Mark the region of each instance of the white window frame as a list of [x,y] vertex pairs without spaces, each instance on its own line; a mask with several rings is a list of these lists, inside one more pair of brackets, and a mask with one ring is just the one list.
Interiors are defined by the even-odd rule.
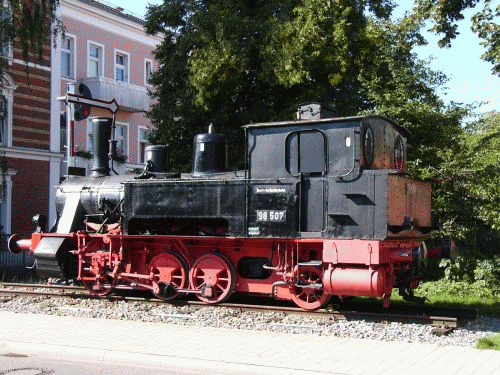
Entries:
[[0,112],[5,110],[5,117],[0,117],[0,146],[9,146],[9,138],[10,128],[9,124],[10,124],[11,113],[9,110],[9,106],[10,100],[6,97],[0,97]]
[[[130,153],[129,152],[129,124],[116,122],[115,124],[115,128],[113,136],[113,140],[117,141],[116,147],[117,145],[117,153],[118,155],[122,154],[125,156],[129,157]],[[120,127],[121,127],[125,128],[124,137],[125,142],[124,149],[122,153],[119,152],[119,141],[120,141],[117,137],[116,130]]]
[[7,63],[8,65],[12,65],[13,61],[13,52],[12,45],[13,44],[9,43],[4,44],[6,45],[0,46],[1,51],[0,52],[0,57],[5,58],[7,59]]
[[4,73],[2,78],[1,76],[0,78],[2,81],[2,93],[6,101],[6,107],[7,117],[4,123],[1,123],[2,129],[0,129],[1,133],[1,140],[0,145],[7,147],[12,147],[12,143],[13,111],[13,92],[17,87],[14,82],[12,78],[8,74]]
[[[12,43],[9,42],[2,46],[0,46],[0,57],[6,58],[8,62],[8,65],[12,65],[13,56],[13,52]],[[12,15],[11,9],[8,4],[6,0],[1,0],[1,2],[7,15],[3,14],[5,13],[0,14],[0,21],[4,20],[6,16],[9,17]]]
[[[119,82],[128,83],[129,83],[130,79],[130,54],[127,52],[115,49],[114,52],[114,79]],[[117,79],[117,75],[116,73],[118,68],[123,69],[124,73],[124,80],[119,80]],[[125,58],[125,65],[123,65],[117,64],[116,60],[118,55],[124,56]]]
[[142,161],[141,158],[141,144],[145,142],[145,147],[146,147],[150,144],[147,138],[147,135],[145,138],[141,138],[141,131],[145,131],[145,135],[146,135],[149,129],[147,127],[139,126],[138,129],[138,137],[137,135],[138,142],[138,146],[137,150],[138,150],[137,158],[138,164],[144,164],[145,160],[145,152],[144,153],[144,158]]
[[[104,67],[105,55],[105,48],[103,44],[89,40],[88,42],[87,40],[87,77],[103,77],[104,75],[104,71],[105,65]],[[93,61],[97,61],[98,65],[98,75],[96,76],[91,75],[90,66],[91,66],[90,62]],[[92,46],[99,48],[101,52],[101,56],[97,58],[93,57],[90,56],[90,50]]]
[[[1,81],[2,93],[6,101],[6,107],[7,117],[4,123],[2,123],[2,142],[0,146],[8,147],[12,147],[13,103],[13,95],[14,91],[17,87],[9,74],[5,73],[0,78]],[[18,173],[14,170],[8,167],[8,171],[4,171],[6,180],[6,190],[0,198],[0,223],[3,227],[2,232],[7,234],[11,233],[12,200],[12,182],[11,177]]]
[[3,173],[5,173],[5,186],[6,190],[0,198],[0,224],[4,227],[0,232],[3,232],[5,234],[11,234],[12,210],[12,176],[16,176],[17,171],[11,168],[7,168],[9,169]]
[[[76,74],[76,43],[77,39],[75,35],[70,34],[66,33],[65,38],[61,38],[61,76],[66,79],[75,80]],[[63,71],[62,66],[63,56],[62,58],[63,53],[68,53],[70,56],[70,61],[69,65],[70,71],[70,75],[66,76]],[[71,40],[72,45],[69,50],[64,48],[64,39],[67,39]]]
[[[149,81],[153,72],[153,60],[149,59],[145,59],[144,62],[144,84],[149,86],[151,85]],[[150,66],[150,75],[148,78],[148,63]]]

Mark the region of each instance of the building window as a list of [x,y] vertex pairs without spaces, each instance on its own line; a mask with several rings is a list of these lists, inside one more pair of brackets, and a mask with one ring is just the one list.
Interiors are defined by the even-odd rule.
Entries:
[[152,75],[153,64],[151,60],[145,60],[145,84],[151,84],[148,82],[150,82]]
[[12,79],[9,75],[4,73],[3,77],[0,77],[0,87],[2,87],[2,96],[0,96],[0,146],[11,146],[12,126],[13,92],[17,87]]
[[0,233],[5,234],[11,234],[12,203],[12,176],[16,175],[17,171],[10,168],[6,170],[2,171],[3,176],[2,177],[2,190],[0,196]]
[[145,128],[139,128],[139,135],[138,140],[139,144],[138,147],[139,155],[138,162],[142,165],[145,161],[145,149],[149,144],[147,137],[147,129]]
[[0,97],[0,145],[6,146],[5,145],[8,122],[8,113],[7,108],[8,104],[6,99]]
[[101,77],[103,74],[103,50],[104,52],[103,46],[95,43],[88,43],[88,77]]
[[[10,38],[6,30],[6,27],[2,26],[0,33],[0,44],[1,42],[0,50],[0,56],[8,58],[12,58],[12,47],[10,42]],[[11,14],[9,6],[6,4],[5,0],[0,2],[0,22],[2,25],[7,22],[11,19]],[[8,62],[11,64],[11,61]]]
[[93,136],[93,128],[92,123],[90,119],[87,119],[87,151],[93,154],[94,153]]
[[[2,43],[0,51],[0,55],[5,58],[12,58],[13,54],[12,51],[11,44],[9,41],[5,41],[5,37],[3,34],[0,36],[2,39]],[[9,59],[9,64],[11,64],[11,62]]]
[[[115,127],[114,138],[117,142],[117,154],[127,156],[128,154],[128,128],[124,125],[120,125],[116,124]],[[93,154],[94,153],[93,132],[92,122],[88,119],[87,126],[87,151]]]
[[10,58],[12,57],[12,53],[11,44],[8,42],[3,42],[3,43],[0,50],[0,55],[3,57]]
[[[0,84],[2,97],[0,100],[0,146],[11,146],[12,129],[13,97],[13,92],[17,87],[10,75],[4,73],[0,78]],[[17,173],[12,169],[7,167],[7,170],[3,170],[1,173],[2,186],[0,190],[0,232],[7,233],[11,233],[12,198],[12,184],[11,177]]]
[[60,150],[64,150],[66,145],[66,130],[67,126],[66,113],[65,111],[61,111],[60,114],[60,142],[59,144]]
[[129,57],[129,55],[128,54],[123,52],[115,51],[115,80],[123,82],[128,82]]
[[116,144],[117,154],[120,155],[127,156],[128,154],[128,143],[127,141],[128,137],[127,135],[128,131],[127,126],[121,125],[116,125],[114,134],[114,138],[117,142]]
[[61,54],[61,73],[63,77],[73,79],[75,78],[75,67],[74,69],[75,61],[75,39],[72,37],[67,35],[62,39]]

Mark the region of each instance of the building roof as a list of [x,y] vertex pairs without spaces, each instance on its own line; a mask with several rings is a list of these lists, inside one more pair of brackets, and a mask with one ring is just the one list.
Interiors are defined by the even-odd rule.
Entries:
[[103,10],[110,13],[122,18],[135,22],[141,25],[145,24],[144,18],[143,20],[140,15],[124,9],[124,8],[114,5],[103,0],[76,0],[82,3],[90,5]]

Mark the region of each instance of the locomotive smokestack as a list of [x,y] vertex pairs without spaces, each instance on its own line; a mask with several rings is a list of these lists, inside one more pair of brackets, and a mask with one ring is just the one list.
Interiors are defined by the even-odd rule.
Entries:
[[91,176],[96,177],[109,176],[110,171],[108,155],[109,149],[109,139],[111,138],[112,122],[112,118],[102,117],[92,119],[93,138],[94,148],[94,152],[92,172]]
[[194,139],[193,176],[203,176],[215,173],[224,172],[226,167],[226,140],[224,135],[219,134],[215,134],[215,130],[212,124],[209,127],[208,133],[200,134],[196,135]]

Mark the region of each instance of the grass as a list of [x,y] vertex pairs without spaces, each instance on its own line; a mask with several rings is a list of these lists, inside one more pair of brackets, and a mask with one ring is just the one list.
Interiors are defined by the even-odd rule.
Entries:
[[485,337],[484,337],[478,340],[476,344],[476,349],[481,349],[500,350],[500,335],[493,335]]
[[[473,283],[462,281],[452,281],[442,279],[435,281],[429,281],[421,282],[415,292],[415,296],[425,298],[425,304],[441,308],[467,308],[477,311],[477,316],[484,316],[500,318],[500,287],[488,287],[483,282],[479,281]],[[397,289],[394,289],[391,298],[391,304],[395,305],[400,304],[416,305],[415,303],[406,301],[400,296]],[[370,301],[376,304],[381,304],[382,298],[372,299],[365,297],[356,297],[355,300],[362,301]]]
[[424,282],[416,289],[415,294],[426,298],[426,303],[441,307],[454,307],[456,306],[469,308],[478,310],[478,316],[487,316],[500,318],[500,288],[487,286],[484,282],[480,281],[471,283],[463,281],[450,281],[442,279],[441,280]]

